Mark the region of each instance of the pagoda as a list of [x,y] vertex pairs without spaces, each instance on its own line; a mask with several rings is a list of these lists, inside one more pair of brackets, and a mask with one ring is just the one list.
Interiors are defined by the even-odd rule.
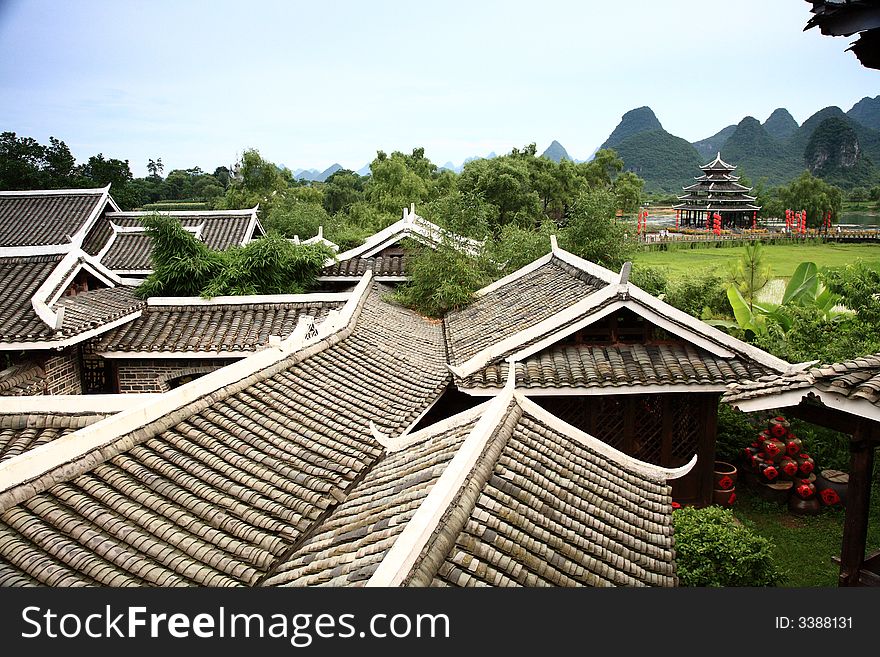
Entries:
[[693,179],[697,182],[689,186],[683,187],[685,194],[678,197],[680,202],[672,207],[679,213],[681,227],[706,228],[712,226],[711,221],[716,213],[721,216],[721,229],[738,229],[752,227],[756,218],[756,214],[761,208],[753,203],[757,198],[747,194],[752,188],[738,184],[739,177],[732,174],[736,167],[723,161],[719,152],[713,161],[700,167],[704,174]]

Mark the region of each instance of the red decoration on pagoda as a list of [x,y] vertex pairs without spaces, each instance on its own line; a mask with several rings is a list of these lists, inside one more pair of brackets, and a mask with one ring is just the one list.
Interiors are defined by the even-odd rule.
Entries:
[[757,212],[753,210],[752,227],[753,230],[757,228],[756,220],[756,216]]

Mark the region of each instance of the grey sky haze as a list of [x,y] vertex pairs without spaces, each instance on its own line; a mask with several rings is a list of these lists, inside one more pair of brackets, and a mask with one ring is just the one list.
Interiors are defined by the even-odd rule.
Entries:
[[787,107],[799,123],[824,106],[839,105],[845,112],[862,97],[880,94],[880,71],[863,68],[846,48],[852,39],[824,37],[815,29],[803,32],[811,6],[802,0],[638,0],[562,2],[479,1],[407,2],[194,1],[0,0],[0,128],[47,142],[50,135],[63,139],[80,161],[96,153],[129,160],[135,176],[145,175],[147,159],[161,157],[167,170],[198,165],[207,170],[232,163],[244,148],[254,147],[272,161],[290,166],[323,168],[335,162],[356,170],[374,158],[376,149],[409,151],[420,145],[437,165],[536,142],[540,151],[557,138],[574,158],[585,159],[601,144],[627,110],[649,104],[667,130],[692,142],[751,115],[762,121],[777,107]]

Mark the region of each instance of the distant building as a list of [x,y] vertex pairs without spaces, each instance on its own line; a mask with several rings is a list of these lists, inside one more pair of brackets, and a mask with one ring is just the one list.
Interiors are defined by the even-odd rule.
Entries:
[[680,214],[680,223],[681,227],[700,228],[711,228],[711,220],[716,213],[721,216],[721,229],[749,228],[761,207],[754,204],[756,197],[746,194],[753,188],[740,185],[738,176],[732,175],[737,166],[728,164],[721,159],[719,152],[713,161],[700,167],[704,174],[694,178],[695,183],[682,188],[685,194],[678,197],[680,202],[672,207]]

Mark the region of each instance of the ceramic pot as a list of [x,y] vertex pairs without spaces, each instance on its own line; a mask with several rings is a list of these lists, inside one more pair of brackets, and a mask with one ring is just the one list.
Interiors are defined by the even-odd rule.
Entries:
[[789,480],[787,481],[782,481],[766,484],[760,484],[756,490],[759,495],[766,500],[782,504],[786,502],[790,496],[793,482]]
[[804,515],[813,515],[818,513],[821,509],[821,504],[816,496],[806,499],[801,498],[799,495],[791,495],[788,502],[789,510],[793,513]]
[[780,416],[768,420],[768,429],[771,435],[775,438],[783,438],[788,434],[790,425],[786,419]]
[[725,491],[734,489],[736,484],[738,471],[735,466],[727,462],[719,461],[715,461],[714,468],[714,489]]
[[848,474],[841,470],[821,470],[816,478],[816,485],[817,493],[821,502],[828,506],[840,505],[845,506],[847,497],[848,481]]
[[735,487],[730,489],[724,490],[715,489],[713,492],[713,503],[726,508],[730,508],[734,503],[736,499]]

